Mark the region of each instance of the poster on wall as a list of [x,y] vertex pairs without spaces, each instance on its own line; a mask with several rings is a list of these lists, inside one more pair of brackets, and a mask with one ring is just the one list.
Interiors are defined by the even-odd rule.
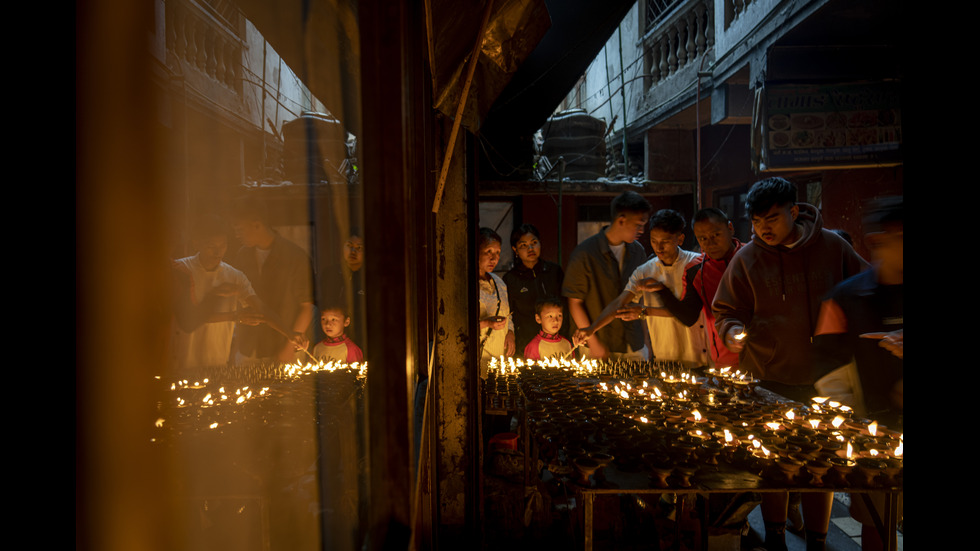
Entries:
[[902,130],[901,121],[900,92],[896,83],[879,82],[847,84],[793,84],[767,85],[757,106],[763,110],[754,119],[756,125],[761,126],[754,134],[761,137],[761,170],[796,170],[804,168],[848,168],[895,165],[901,163]]

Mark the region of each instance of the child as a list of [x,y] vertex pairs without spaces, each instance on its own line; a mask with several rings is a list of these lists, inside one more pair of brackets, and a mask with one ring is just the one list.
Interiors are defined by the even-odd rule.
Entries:
[[538,300],[535,306],[535,321],[540,325],[541,329],[525,348],[524,353],[525,358],[539,360],[554,357],[562,357],[572,350],[572,344],[568,339],[558,334],[563,322],[562,306],[559,299],[552,297]]
[[321,310],[321,326],[326,338],[315,346],[313,354],[316,358],[326,361],[337,361],[350,363],[363,361],[363,354],[361,350],[345,333],[345,328],[349,326],[351,322],[345,308],[334,305],[329,305]]

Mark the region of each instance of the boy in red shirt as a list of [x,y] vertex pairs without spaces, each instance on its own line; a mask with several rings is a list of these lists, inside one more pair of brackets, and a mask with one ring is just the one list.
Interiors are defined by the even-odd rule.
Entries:
[[551,297],[538,300],[536,304],[535,321],[540,325],[541,329],[525,348],[524,353],[525,358],[529,359],[540,360],[557,356],[562,357],[572,350],[572,343],[566,338],[558,334],[563,322],[562,306],[559,299]]
[[321,310],[321,326],[326,338],[315,346],[313,354],[316,358],[326,361],[335,361],[351,363],[363,361],[363,354],[361,350],[345,333],[345,328],[350,325],[351,319],[343,307],[330,305]]

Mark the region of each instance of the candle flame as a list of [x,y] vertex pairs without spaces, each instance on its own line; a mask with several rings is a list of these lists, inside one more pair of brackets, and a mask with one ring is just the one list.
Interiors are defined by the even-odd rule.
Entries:
[[847,443],[846,454],[846,458],[851,459],[853,455],[853,448],[852,444],[849,440]]
[[873,421],[868,427],[869,433],[872,437],[876,435],[878,425],[876,421]]
[[777,422],[768,422],[770,423],[766,423],[766,426],[770,428],[770,429],[774,431],[779,429],[781,425]]
[[843,423],[845,419],[842,416],[838,415],[833,419],[832,424],[832,425],[835,429],[840,427]]
[[872,448],[871,450],[870,448],[870,454],[872,457],[876,457],[878,454],[879,453],[877,449]]
[[817,419],[811,419],[807,422],[809,422],[812,428],[816,430],[821,422]]
[[795,417],[795,412],[791,409],[785,413],[785,417],[788,419],[793,420]]
[[640,416],[640,421],[644,423],[648,423],[648,419],[645,417]]
[[696,409],[694,410],[693,411],[693,415],[696,422],[701,420],[702,418],[702,416],[700,412]]
[[158,427],[158,428],[163,426],[165,421],[163,418],[158,418],[155,423],[155,426]]
[[827,397],[821,397],[817,396],[819,397],[813,397],[811,400],[816,403],[821,404],[825,403],[829,398]]
[[747,332],[743,329],[744,330],[740,333],[734,336],[735,341],[740,341],[746,338],[747,334]]

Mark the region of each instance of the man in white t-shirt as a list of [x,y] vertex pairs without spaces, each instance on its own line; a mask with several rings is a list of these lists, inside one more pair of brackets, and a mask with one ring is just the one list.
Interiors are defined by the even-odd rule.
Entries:
[[[684,240],[685,221],[682,215],[674,210],[663,209],[656,212],[650,221],[650,237],[655,256],[634,270],[622,294],[605,307],[595,323],[575,334],[578,339],[587,338],[611,321],[617,318],[626,320],[645,319],[652,348],[652,358],[663,360],[678,360],[706,364],[707,354],[703,313],[697,323],[689,328],[678,320],[665,308],[659,293],[669,292],[679,299],[683,298],[685,287],[684,276],[688,265],[697,261],[700,254],[680,248]],[[635,302],[639,302],[639,306],[630,306]]]
[[[222,221],[215,216],[207,216],[195,227],[192,237],[192,246],[198,251],[195,255],[175,260],[173,264],[175,279],[173,303],[175,316],[173,330],[172,365],[179,370],[226,365],[229,360],[233,335],[243,307],[251,306],[256,314],[243,317],[243,321],[252,324],[264,321],[264,308],[245,274],[222,261],[228,246],[228,233]],[[267,320],[276,325],[274,320]]]

